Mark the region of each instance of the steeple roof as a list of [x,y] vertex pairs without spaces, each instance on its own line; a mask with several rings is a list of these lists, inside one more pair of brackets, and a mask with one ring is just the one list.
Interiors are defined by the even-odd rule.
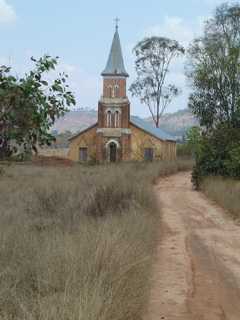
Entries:
[[114,36],[110,52],[106,67],[102,73],[102,76],[122,76],[127,77],[129,76],[125,68],[124,63],[121,46],[120,39],[118,31],[118,26],[116,26],[116,30]]

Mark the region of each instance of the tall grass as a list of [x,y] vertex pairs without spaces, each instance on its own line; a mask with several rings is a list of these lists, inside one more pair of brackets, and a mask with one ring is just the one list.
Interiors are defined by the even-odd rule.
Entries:
[[134,164],[113,166],[58,168],[45,168],[21,165],[5,167],[0,178],[0,319],[75,320],[137,320],[141,319],[149,295],[151,267],[158,237],[159,221],[159,214],[152,191],[152,182],[160,175],[173,173],[182,170],[189,169],[189,162],[170,163]]
[[205,193],[209,197],[219,203],[223,208],[227,209],[234,219],[240,219],[240,181],[221,177],[205,177],[202,183],[201,188]]

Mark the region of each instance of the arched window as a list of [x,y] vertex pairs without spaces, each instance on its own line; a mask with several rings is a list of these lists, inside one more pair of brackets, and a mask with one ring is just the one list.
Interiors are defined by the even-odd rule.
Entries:
[[111,86],[108,87],[109,94],[109,98],[112,98],[113,96],[113,87]]
[[115,85],[114,88],[114,97],[119,97],[119,85]]
[[116,128],[119,128],[120,126],[120,113],[121,112],[117,111],[115,113],[114,123]]
[[107,127],[111,127],[112,117],[111,115],[111,111],[107,111]]

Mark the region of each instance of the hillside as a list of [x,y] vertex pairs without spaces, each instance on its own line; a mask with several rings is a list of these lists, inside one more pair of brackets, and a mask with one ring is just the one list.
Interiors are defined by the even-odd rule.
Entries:
[[73,133],[75,133],[93,124],[97,121],[97,112],[96,110],[86,109],[79,109],[69,112],[63,117],[58,120],[57,121],[53,127],[53,130],[58,132],[59,134],[64,132],[66,131],[70,131]]
[[[174,113],[169,113],[164,115],[160,121],[160,128],[169,133],[175,137],[179,139],[182,139],[183,135],[185,134],[187,130],[193,126],[198,124],[197,120],[194,117],[188,109],[184,109],[178,111]],[[152,118],[149,118],[145,120],[152,122]]]
[[[97,119],[97,111],[89,109],[77,109],[79,110],[72,111],[68,113],[62,118],[57,121],[52,130],[59,132],[57,133],[62,133],[66,131],[70,131],[74,133],[87,127],[93,124]],[[173,113],[164,115],[161,121],[160,127],[167,132],[171,134],[175,137],[181,139],[182,137],[189,128],[197,124],[197,122],[192,115],[189,110],[185,109]],[[145,120],[151,122],[151,118],[148,118]]]

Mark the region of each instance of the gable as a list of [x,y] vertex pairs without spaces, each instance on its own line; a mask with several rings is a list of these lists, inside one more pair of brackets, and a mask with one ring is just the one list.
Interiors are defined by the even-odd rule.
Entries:
[[78,138],[82,135],[86,133],[92,129],[96,128],[98,124],[98,123],[93,124],[95,125],[91,125],[91,126],[84,129],[80,131],[73,135],[68,140],[71,142],[76,139]]
[[69,148],[68,156],[71,160],[76,161],[82,160],[86,156],[82,155],[83,149],[87,149],[86,151],[88,160],[93,160],[93,162],[96,158],[96,154],[97,132],[97,124],[94,125],[89,127],[84,130],[83,130],[75,135],[71,138],[69,140],[70,143]]

